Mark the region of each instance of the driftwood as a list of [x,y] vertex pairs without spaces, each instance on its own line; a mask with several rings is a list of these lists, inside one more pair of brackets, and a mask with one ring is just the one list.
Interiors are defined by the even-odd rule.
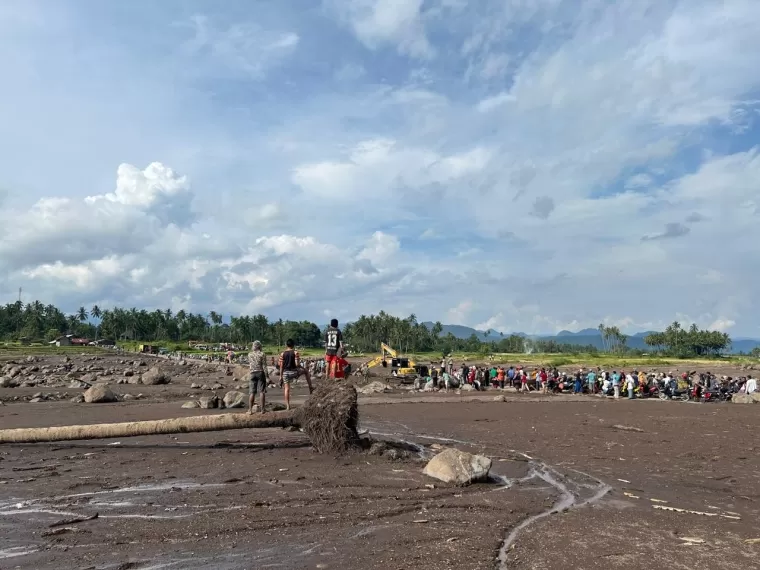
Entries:
[[244,413],[234,413],[159,420],[127,422],[119,423],[65,426],[41,428],[25,428],[0,430],[0,443],[24,443],[116,438],[182,433],[229,430],[234,429],[284,427],[295,425],[295,410],[254,415],[248,415]]
[[321,453],[342,453],[359,446],[357,393],[353,385],[343,382],[326,381],[321,383],[301,409],[250,415],[243,413],[232,413],[146,421],[100,424],[0,430],[0,443],[26,443],[118,438],[167,434],[201,432],[253,428],[273,428],[294,426],[302,428],[317,451]]

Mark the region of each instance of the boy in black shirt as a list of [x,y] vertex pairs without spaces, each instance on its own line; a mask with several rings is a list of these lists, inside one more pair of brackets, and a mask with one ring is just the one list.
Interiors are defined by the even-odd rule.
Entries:
[[338,319],[332,319],[328,328],[325,334],[325,360],[327,368],[327,377],[335,379],[335,369],[338,358],[338,353],[343,349],[343,342],[342,333],[338,326]]

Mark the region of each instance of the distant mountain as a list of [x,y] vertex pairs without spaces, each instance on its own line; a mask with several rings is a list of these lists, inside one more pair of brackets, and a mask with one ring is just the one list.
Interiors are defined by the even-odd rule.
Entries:
[[[575,332],[563,330],[555,335],[528,335],[524,333],[506,333],[502,334],[493,330],[486,336],[486,332],[462,325],[442,325],[443,329],[441,335],[445,336],[451,333],[455,338],[465,339],[469,338],[474,334],[480,341],[496,341],[514,334],[530,339],[541,340],[552,340],[559,343],[583,346],[591,345],[601,350],[604,346],[600,332],[594,328],[588,328]],[[753,339],[741,337],[733,340],[731,349],[731,353],[748,353],[753,349],[760,346],[760,339]],[[657,331],[644,331],[629,335],[626,344],[631,348],[644,351],[650,349],[644,341],[645,337]],[[424,321],[423,325],[431,329],[435,323]]]

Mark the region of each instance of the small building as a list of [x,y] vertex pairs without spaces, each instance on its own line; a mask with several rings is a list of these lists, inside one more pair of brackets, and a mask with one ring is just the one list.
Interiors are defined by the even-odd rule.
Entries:
[[49,342],[50,345],[54,345],[59,347],[64,346],[72,346],[71,335],[64,335],[57,338]]

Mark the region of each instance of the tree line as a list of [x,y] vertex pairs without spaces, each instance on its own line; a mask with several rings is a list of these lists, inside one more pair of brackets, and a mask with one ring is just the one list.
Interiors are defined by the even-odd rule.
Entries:
[[[474,334],[467,338],[458,338],[449,332],[442,336],[443,326],[439,321],[429,327],[419,322],[414,314],[402,319],[381,311],[378,315],[361,316],[355,321],[346,325],[343,330],[346,341],[355,351],[368,352],[378,352],[381,341],[404,353],[440,352],[442,354],[450,354],[454,352],[467,352],[484,354],[497,353],[596,353],[599,349],[592,345],[582,346],[559,342],[549,339],[529,339],[519,335],[505,335],[501,332],[499,340],[482,340]],[[490,329],[485,336],[490,335]]]
[[38,301],[25,304],[17,302],[0,307],[0,338],[13,341],[22,340],[33,342],[50,341],[65,334],[91,339],[136,340],[151,342],[167,341],[177,343],[191,341],[244,344],[260,339],[265,344],[282,346],[288,338],[292,338],[300,347],[322,347],[322,329],[312,322],[283,320],[271,321],[264,315],[231,317],[228,324],[224,323],[223,315],[215,311],[205,314],[188,312],[181,310],[174,313],[169,309],[152,311],[120,308],[102,309],[95,304],[89,309],[82,307],[68,315],[53,305],[45,305]]
[[731,347],[731,340],[728,334],[718,331],[700,330],[696,324],[692,324],[688,329],[684,329],[679,322],[675,321],[662,332],[653,333],[644,337],[644,342],[656,351],[666,355],[683,358],[692,357],[713,356],[723,353]]
[[[282,346],[289,337],[299,346],[317,348],[322,346],[323,329],[313,322],[285,320],[271,321],[265,314],[232,316],[226,324],[221,313],[212,310],[207,314],[169,310],[147,310],[115,308],[102,309],[96,305],[67,314],[53,305],[36,301],[25,304],[18,301],[0,307],[0,338],[7,341],[26,340],[32,342],[50,341],[65,333],[92,339],[102,338],[154,342],[161,341],[183,343],[191,341],[244,344],[259,340],[268,345]],[[462,339],[449,333],[443,336],[443,326],[439,321],[429,327],[418,321],[416,315],[400,318],[381,311],[376,315],[364,315],[343,327],[344,338],[354,352],[377,352],[382,341],[404,353],[440,352],[447,355],[453,352],[490,353],[562,353],[571,354],[604,352],[623,354],[633,351],[627,344],[628,337],[617,328],[598,325],[603,347],[565,343],[550,339],[532,339],[517,335],[498,334],[500,338],[483,340],[475,335]],[[695,323],[687,330],[675,321],[662,332],[649,334],[643,340],[651,350],[664,355],[677,357],[710,356],[725,352],[731,345],[731,339],[726,333],[699,329]]]

